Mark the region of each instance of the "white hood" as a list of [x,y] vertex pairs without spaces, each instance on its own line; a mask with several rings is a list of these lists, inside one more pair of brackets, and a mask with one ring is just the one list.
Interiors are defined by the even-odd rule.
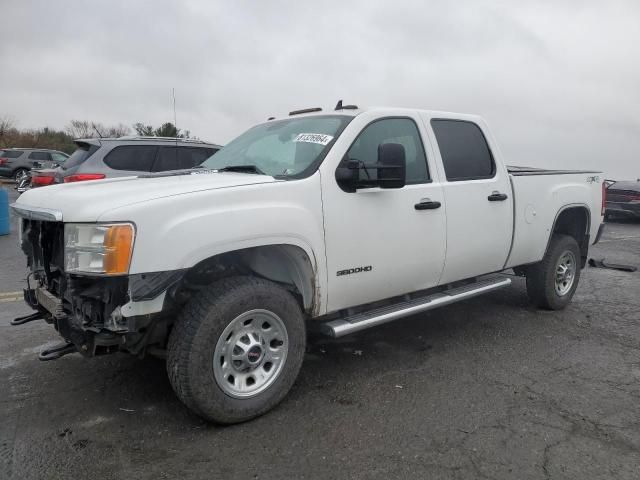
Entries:
[[186,194],[194,192],[273,182],[277,181],[271,176],[231,172],[215,172],[206,170],[182,174],[142,177],[128,177],[63,184],[31,189],[19,197],[15,205],[25,208],[34,207],[60,211],[65,222],[95,221],[100,215],[109,210],[155,199]]

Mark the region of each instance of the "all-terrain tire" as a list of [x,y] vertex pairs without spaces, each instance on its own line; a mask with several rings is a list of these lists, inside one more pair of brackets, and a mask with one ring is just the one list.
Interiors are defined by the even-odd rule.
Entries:
[[[243,422],[263,414],[278,404],[290,390],[299,372],[305,352],[306,336],[304,317],[299,304],[290,292],[268,280],[247,276],[237,276],[223,279],[213,283],[210,287],[194,295],[177,319],[169,338],[167,350],[167,369],[170,382],[179,399],[194,412],[206,419],[217,423],[228,424]],[[247,398],[232,397],[222,389],[214,374],[214,353],[225,329],[241,316],[256,310],[272,312],[281,320],[281,324],[286,330],[287,340],[285,360],[278,374],[265,390]]]
[[[528,266],[526,270],[526,285],[529,298],[532,303],[539,307],[552,310],[560,310],[565,308],[570,302],[578,285],[581,269],[581,259],[579,246],[575,239],[569,235],[559,234],[553,234],[549,247],[543,259],[536,264]],[[563,256],[573,256],[574,266],[572,285],[563,294],[559,293],[556,287],[556,279],[558,274],[559,262]]]

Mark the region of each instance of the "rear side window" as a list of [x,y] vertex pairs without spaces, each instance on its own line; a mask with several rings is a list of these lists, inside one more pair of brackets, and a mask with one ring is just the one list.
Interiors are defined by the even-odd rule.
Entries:
[[25,152],[19,151],[14,151],[9,150],[2,152],[1,157],[6,158],[12,159],[20,157]]
[[62,169],[67,170],[73,168],[81,164],[85,161],[94,153],[101,147],[85,143],[77,143],[77,149],[73,152],[71,156],[66,159],[62,164]]
[[492,178],[495,174],[495,166],[491,152],[481,129],[474,122],[439,119],[433,119],[431,124],[434,131],[443,162],[446,175],[448,181],[455,181]]
[[141,171],[146,172],[151,171],[155,158],[158,147],[151,145],[136,145],[134,146],[120,146],[113,149],[104,159],[105,164],[111,168],[117,170]]
[[64,155],[56,152],[52,152],[51,155],[54,162],[60,163],[64,162],[67,158],[68,157]]
[[157,172],[184,169],[189,169],[199,165],[213,154],[212,149],[189,147],[161,147],[152,171]]
[[51,156],[49,152],[45,152],[33,151],[35,152],[31,152],[28,158],[32,160],[43,161],[47,161],[51,160]]

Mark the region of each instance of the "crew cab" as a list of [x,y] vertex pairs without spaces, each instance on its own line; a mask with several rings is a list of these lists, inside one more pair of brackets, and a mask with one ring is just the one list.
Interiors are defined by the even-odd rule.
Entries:
[[169,379],[179,398],[198,415],[219,423],[241,422],[263,414],[282,400],[296,379],[303,360],[307,329],[312,327],[331,336],[338,337],[508,286],[512,281],[506,270],[525,276],[528,295],[535,305],[552,310],[566,307],[575,292],[589,249],[601,232],[604,202],[600,172],[507,167],[485,122],[479,116],[410,109],[364,109],[339,103],[333,111],[309,109],[253,126],[203,163],[203,168],[52,186],[27,192],[11,207],[21,218],[21,241],[31,272],[24,299],[37,312],[13,321],[15,325],[42,318],[53,325],[65,342],[40,354],[44,361],[75,351],[90,357],[122,350],[137,355],[153,354],[166,357]]

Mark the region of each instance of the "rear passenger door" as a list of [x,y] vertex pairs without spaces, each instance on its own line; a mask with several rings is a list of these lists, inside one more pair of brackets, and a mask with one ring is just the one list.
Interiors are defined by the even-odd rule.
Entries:
[[513,202],[508,174],[502,164],[496,162],[487,139],[479,125],[471,121],[431,118],[430,125],[437,143],[441,165],[446,179],[443,184],[446,209],[447,241],[445,266],[440,284],[502,270],[508,256],[512,238],[513,216]]

